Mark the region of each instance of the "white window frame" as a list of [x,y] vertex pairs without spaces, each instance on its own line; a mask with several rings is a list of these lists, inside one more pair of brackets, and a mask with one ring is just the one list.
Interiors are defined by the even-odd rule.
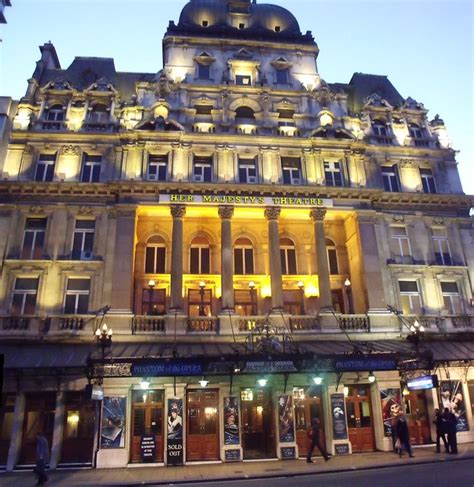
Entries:
[[[100,182],[100,175],[102,168],[103,160],[103,156],[97,155],[85,154],[84,156],[81,174],[81,182],[87,183]],[[89,180],[84,180],[84,170],[86,167],[90,167],[90,171]],[[96,182],[94,179],[94,171],[96,167],[99,167],[99,176]],[[100,156],[101,160],[100,161],[92,160],[88,158],[95,158]]]
[[[64,122],[65,118],[65,111],[63,107],[59,104],[56,104],[47,110],[45,120],[49,122]],[[59,108],[61,109],[57,108],[56,107],[61,107]]]
[[374,135],[380,137],[388,137],[390,136],[388,127],[386,123],[377,119],[377,120],[372,121],[371,126],[372,126],[372,130]]
[[[68,296],[75,296],[74,312],[69,314],[78,315],[78,308],[80,296],[88,295],[88,309],[90,305],[91,289],[91,277],[68,277],[66,280],[65,292],[64,295],[63,310],[66,315],[66,301]],[[68,290],[68,285],[71,280],[89,280],[89,290]]]
[[[146,243],[145,254],[144,269],[146,274],[160,274],[156,272],[158,259],[157,254],[158,254],[157,249],[162,247],[164,250],[164,268],[163,273],[166,273],[166,267],[167,249],[165,243]],[[147,267],[147,254],[149,248],[153,249],[153,272],[147,272],[146,265]]]
[[[23,235],[23,238],[21,254],[23,254],[23,250],[25,247],[25,242],[27,233],[32,233],[33,235],[31,247],[30,251],[30,255],[26,257],[23,257],[23,259],[34,259],[34,256],[36,248],[36,242],[38,238],[38,234],[43,233],[43,239],[42,250],[44,250],[46,239],[47,219],[37,218],[27,218]],[[45,223],[44,228],[28,228],[27,226],[29,220],[44,220]]]
[[[92,107],[90,111],[88,116],[87,123],[96,124],[104,124],[110,121],[110,114],[108,109],[106,105],[102,104],[99,104]],[[104,110],[97,110],[97,106],[104,107]]]
[[[330,239],[326,239],[326,251],[328,266],[328,268],[330,275],[339,275],[340,273],[339,257],[338,256],[337,247],[335,243],[331,240]],[[339,271],[335,274],[331,274],[331,267],[329,253],[331,251],[333,251],[335,255],[336,259],[336,263],[337,271]]]
[[[341,161],[324,161],[324,168],[326,185],[333,187],[344,187],[344,177],[342,165]],[[335,174],[339,174],[340,178],[341,184],[336,184],[335,178]]]
[[[213,164],[212,160],[206,161],[199,161],[194,160],[193,163],[193,181],[196,182],[212,182],[213,180]],[[206,168],[210,168],[210,177],[209,181],[205,181],[205,170]],[[201,174],[196,174],[196,169],[198,169],[199,168],[201,172]]]
[[[390,166],[382,166],[381,169],[382,180],[383,186],[385,191],[392,192],[400,192],[400,182],[398,173],[398,169],[396,165]],[[385,181],[386,177],[388,180],[388,185],[390,189],[388,191],[386,188]],[[398,187],[394,189],[394,181]]]
[[[258,178],[257,165],[255,159],[238,159],[238,169],[239,183],[255,184],[259,183],[258,182]],[[245,181],[241,180],[240,173],[241,169],[245,171]],[[255,176],[249,176],[249,170],[255,170]]]
[[[56,158],[57,158],[56,154],[40,154],[37,161],[35,175],[35,182],[49,182],[54,180],[54,171],[56,163]],[[51,165],[53,169],[53,173],[51,179],[45,178]],[[43,174],[42,178],[38,178],[38,173],[40,166],[43,166]]]
[[[297,258],[296,247],[295,245],[283,244],[284,245],[280,245],[280,257],[281,255],[282,250],[284,254],[284,262],[282,262],[282,275],[297,275],[298,273],[298,263]],[[288,253],[291,249],[294,253],[295,257],[295,272],[290,274],[288,273],[290,269],[289,268],[289,262]]]
[[[395,259],[400,258],[402,262],[396,262],[401,264],[411,263],[413,258],[410,240],[408,234],[408,230],[406,226],[398,225],[394,225],[390,227],[391,232],[392,242],[394,242],[394,245],[397,252],[395,252]],[[404,235],[395,235],[395,229],[404,229],[405,233]],[[404,253],[404,243],[408,249],[408,253]]]
[[[443,301],[443,306],[446,311],[451,315],[459,315],[464,313],[464,309],[462,295],[460,289],[459,283],[456,281],[448,281],[443,280],[439,282]],[[442,286],[443,283],[449,283],[447,282],[455,284],[457,288],[457,292],[443,291]],[[459,305],[459,311],[456,311],[455,300],[457,300]],[[450,303],[446,308],[446,302]]]
[[192,274],[199,275],[208,275],[208,273],[203,273],[202,264],[202,249],[208,249],[209,253],[209,274],[211,273],[212,265],[212,255],[211,248],[209,244],[192,244],[190,248],[189,259],[189,265],[190,273],[192,272],[191,267],[192,269],[192,256],[191,249],[199,249],[198,256],[198,272]]
[[[433,228],[432,231],[437,230],[442,230],[446,233],[444,236],[432,235],[433,241],[435,257],[435,261],[437,265],[443,265],[445,266],[453,264],[453,260],[446,228]],[[449,254],[449,263],[445,259],[445,253]],[[443,242],[446,246],[447,252],[443,252]],[[440,263],[436,257],[436,256],[437,252],[440,256]]]
[[[168,177],[168,155],[150,155],[148,159],[147,170],[147,180],[152,181],[167,181]],[[165,175],[164,179],[159,177],[160,172],[160,168],[165,167]],[[156,174],[150,174],[150,168],[155,166],[156,170]]]
[[[38,294],[39,282],[39,277],[34,277],[16,276],[11,296],[10,310],[12,310],[15,295],[21,295],[22,299],[20,316],[25,314],[25,309],[27,296],[35,296],[35,310],[36,312]],[[32,289],[17,289],[17,284],[19,279],[28,279],[33,280],[33,279],[37,281],[37,285],[36,289],[30,288]]]
[[[74,243],[76,239],[76,235],[79,235],[81,239],[80,254],[87,251],[92,253],[94,244],[95,234],[95,220],[81,219],[76,219],[76,224],[74,230],[72,246],[72,254],[74,251]],[[94,228],[78,228],[77,226],[78,222],[82,222],[83,221],[90,221],[94,223]],[[85,246],[86,236],[92,234],[93,238],[92,248],[87,250],[86,251]]]
[[[239,275],[254,275],[255,273],[255,254],[253,246],[250,244],[238,244],[234,246],[234,272],[236,272],[235,267],[235,251],[240,251],[242,255],[242,267],[243,273],[241,274],[236,274]],[[245,250],[251,250],[252,252],[252,259],[253,267],[252,272],[248,272],[246,265]]]
[[[422,314],[423,310],[423,302],[420,290],[420,286],[418,280],[414,279],[407,278],[403,279],[403,278],[398,280],[398,289],[402,306],[402,312],[405,314],[413,314],[415,315]],[[417,292],[411,291],[401,291],[400,286],[400,282],[416,282]],[[410,313],[404,313],[405,310],[403,308],[404,298],[406,298],[409,305]],[[419,307],[414,306],[416,298]]]
[[[431,168],[420,168],[420,176],[422,183],[422,187],[425,193],[428,194],[437,194],[437,188],[436,183],[433,172]],[[424,173],[421,171],[430,171],[430,174]],[[433,187],[434,191],[431,191],[430,188],[431,184]],[[426,183],[426,188],[430,190],[426,191],[424,182]]]
[[[291,158],[281,157],[281,165],[283,180],[283,184],[298,185],[303,185],[302,167],[300,158]],[[284,165],[290,162],[286,160],[290,158],[293,165],[293,159],[299,161],[299,167],[286,166]],[[285,170],[288,174],[290,182],[288,183],[285,182]]]

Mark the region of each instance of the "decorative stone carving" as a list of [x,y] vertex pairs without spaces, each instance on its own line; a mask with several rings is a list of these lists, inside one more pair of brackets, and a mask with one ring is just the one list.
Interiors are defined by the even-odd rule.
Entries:
[[64,145],[66,146],[62,146],[60,150],[61,154],[70,155],[79,155],[80,151],[80,150],[79,146],[75,145]]
[[403,108],[412,109],[418,109],[422,110],[424,109],[424,105],[422,103],[418,102],[414,99],[410,97],[408,97],[405,101],[403,105]]
[[268,220],[278,220],[281,212],[281,208],[279,207],[267,207],[265,210],[265,218]]
[[434,217],[433,220],[433,224],[440,225],[444,224],[445,223],[445,219],[442,217]]
[[232,206],[219,206],[218,211],[218,213],[221,219],[231,219],[234,213],[234,207]]
[[378,93],[374,92],[369,96],[365,99],[365,104],[371,106],[392,108],[390,104],[385,99],[381,97]]
[[170,207],[170,211],[173,218],[174,219],[178,218],[182,218],[185,216],[186,212],[186,207],[183,205],[171,205]]
[[85,215],[92,215],[93,213],[93,207],[83,206],[79,208],[78,213],[78,214]]
[[31,206],[29,212],[35,214],[41,214],[45,213],[45,208],[41,206]]
[[405,221],[405,217],[402,215],[392,215],[392,221],[398,223],[403,223]]
[[310,215],[314,223],[315,222],[320,221],[324,221],[325,215],[326,217],[327,210],[323,208],[315,208],[310,211]]
[[417,165],[415,161],[411,159],[403,159],[399,161],[399,165],[402,167],[414,167]]

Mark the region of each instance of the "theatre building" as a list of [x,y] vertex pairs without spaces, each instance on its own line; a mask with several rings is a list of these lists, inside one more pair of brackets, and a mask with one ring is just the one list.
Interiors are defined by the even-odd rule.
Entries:
[[17,102],[1,99],[0,222],[0,352],[5,356],[4,391],[0,417],[0,464],[10,471],[34,463],[36,432],[45,431],[51,450],[51,468],[80,464],[104,469],[151,462],[161,466],[207,461],[304,458],[308,448],[307,432],[314,418],[320,418],[327,450],[338,455],[392,450],[391,419],[400,409],[406,413],[415,446],[435,441],[434,408],[450,407],[458,418],[459,443],[474,441],[474,317],[473,296],[474,266],[473,197],[463,194],[453,150],[442,118],[431,118],[422,103],[399,93],[386,76],[357,73],[347,82],[326,83],[316,68],[319,49],[310,31],[303,35],[293,14],[281,7],[248,0],[184,0],[179,22],[170,22],[163,40],[163,67],[150,65],[150,73],[119,72],[110,58],[77,57],[68,68],[62,68],[53,44],[45,43],[23,98]]

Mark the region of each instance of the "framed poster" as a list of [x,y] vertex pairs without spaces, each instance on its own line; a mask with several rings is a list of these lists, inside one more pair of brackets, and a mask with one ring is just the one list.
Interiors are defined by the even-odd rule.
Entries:
[[345,403],[344,394],[333,394],[330,396],[331,400],[331,407],[333,426],[333,431],[334,439],[339,440],[343,439],[347,439],[348,436],[346,420]]
[[293,415],[293,401],[291,395],[280,395],[278,398],[279,432],[279,438],[281,443],[295,442],[294,426]]
[[384,435],[387,437],[392,437],[392,421],[397,417],[399,413],[402,409],[401,402],[401,392],[399,388],[391,388],[387,389],[380,389],[381,402],[382,408],[382,413],[384,429]]
[[167,419],[167,465],[183,465],[183,403],[182,399],[168,399],[167,408],[168,406]]
[[224,445],[236,445],[240,444],[239,425],[239,412],[238,397],[224,397]]
[[101,448],[106,449],[125,448],[126,422],[126,397],[104,397],[102,409],[101,440]]
[[456,416],[457,422],[457,431],[462,432],[469,431],[469,426],[466,413],[466,408],[464,399],[463,386],[461,381],[456,380],[454,381],[441,381],[439,391],[440,389],[440,408],[442,412],[446,407]]

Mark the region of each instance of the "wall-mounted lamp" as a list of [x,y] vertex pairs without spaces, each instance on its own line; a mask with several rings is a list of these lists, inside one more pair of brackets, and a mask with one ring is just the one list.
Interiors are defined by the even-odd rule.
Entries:
[[323,380],[323,378],[319,375],[315,377],[313,377],[313,381],[315,385],[319,385],[318,386],[322,384]]
[[369,374],[368,379],[369,383],[374,383],[376,380],[376,378],[372,371],[370,371]]
[[268,381],[267,379],[263,378],[259,379],[258,378],[258,382],[257,380],[259,386],[261,387],[265,387],[267,385]]
[[142,379],[140,382],[140,389],[145,390],[147,390],[148,389],[150,385],[150,381],[147,379]]
[[206,388],[209,383],[209,381],[204,379],[204,378],[200,380],[199,379],[199,383],[202,388]]

